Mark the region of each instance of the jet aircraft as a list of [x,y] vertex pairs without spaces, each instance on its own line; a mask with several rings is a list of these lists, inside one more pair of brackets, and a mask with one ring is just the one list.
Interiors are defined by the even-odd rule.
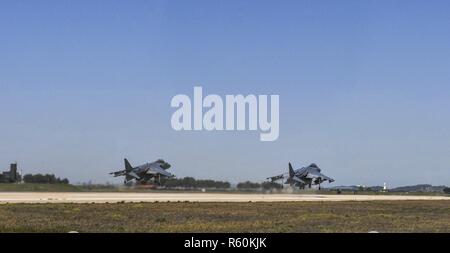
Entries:
[[153,182],[160,183],[161,178],[171,178],[176,176],[166,171],[172,166],[170,164],[161,159],[154,162],[148,163],[135,167],[132,166],[126,158],[124,160],[125,166],[125,170],[118,171],[109,173],[115,177],[125,176],[124,183],[128,183],[130,181],[135,180],[136,182],[145,183],[153,180]]
[[272,181],[270,182],[275,182],[281,180],[282,184],[288,184],[292,186],[298,187],[301,189],[305,189],[306,186],[312,187],[312,185],[319,185],[319,191],[321,188],[320,184],[326,181],[330,183],[335,181],[335,180],[322,174],[320,168],[314,163],[306,167],[303,167],[299,169],[294,170],[290,162],[289,165],[289,172],[275,176],[267,178]]

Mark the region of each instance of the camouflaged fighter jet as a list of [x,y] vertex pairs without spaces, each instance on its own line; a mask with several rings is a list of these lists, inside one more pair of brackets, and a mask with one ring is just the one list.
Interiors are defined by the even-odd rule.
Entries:
[[137,182],[144,183],[148,182],[152,180],[157,183],[160,183],[161,178],[171,178],[175,176],[165,170],[170,169],[171,165],[170,164],[161,159],[151,163],[147,163],[136,167],[131,166],[131,165],[127,159],[124,159],[125,166],[125,170],[109,173],[115,177],[121,176],[125,176],[124,184],[134,179]]
[[312,185],[319,185],[319,191],[321,188],[320,184],[325,181],[327,181],[330,183],[335,181],[335,180],[322,174],[321,175],[321,170],[317,165],[313,163],[307,167],[303,167],[299,169],[294,170],[290,162],[289,165],[289,172],[279,175],[272,177],[266,178],[272,181],[270,182],[275,182],[281,180],[283,184],[288,184],[292,186],[298,187],[301,189],[305,189],[306,186],[309,186],[310,189]]

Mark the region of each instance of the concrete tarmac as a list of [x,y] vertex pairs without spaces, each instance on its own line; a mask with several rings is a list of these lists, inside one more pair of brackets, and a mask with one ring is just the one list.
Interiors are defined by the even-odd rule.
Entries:
[[228,193],[164,193],[160,192],[154,193],[95,192],[84,192],[80,193],[76,192],[0,192],[0,204],[11,203],[106,203],[129,202],[274,202],[307,201],[375,201],[386,200],[390,201],[413,200],[450,200],[450,197],[440,196],[433,196],[377,195],[332,195],[310,194],[250,194]]

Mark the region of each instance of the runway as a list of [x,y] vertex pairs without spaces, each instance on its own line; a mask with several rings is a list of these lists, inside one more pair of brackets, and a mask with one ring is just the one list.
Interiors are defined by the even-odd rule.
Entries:
[[0,204],[13,203],[106,203],[129,202],[288,202],[293,201],[297,202],[302,201],[374,201],[389,200],[393,201],[410,200],[450,200],[450,197],[438,196],[410,196],[388,195],[331,195],[309,194],[248,194],[226,193],[135,193],[113,192],[103,192],[99,193],[89,192],[78,193],[72,192],[68,193],[58,192],[0,192]]

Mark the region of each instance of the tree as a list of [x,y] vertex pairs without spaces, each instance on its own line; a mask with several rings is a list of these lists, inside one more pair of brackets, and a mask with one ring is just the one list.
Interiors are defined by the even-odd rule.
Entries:
[[443,189],[444,193],[449,194],[450,194],[450,188],[448,187],[447,187]]
[[184,177],[186,178],[177,179],[173,178],[169,179],[161,179],[161,185],[162,185],[168,188],[182,187],[187,188],[210,188],[223,189],[227,189],[231,186],[229,182],[220,181],[208,180],[197,180],[191,177]]
[[274,182],[263,182],[261,185],[263,189],[267,190],[274,189],[281,189],[282,187],[282,185],[278,183]]
[[51,184],[69,184],[69,180],[66,178],[63,179],[55,177],[55,175],[51,174],[27,174],[23,176],[23,181],[26,183],[32,183]]
[[261,188],[261,184],[248,181],[244,182],[241,182],[237,184],[237,188],[240,189],[254,189]]

